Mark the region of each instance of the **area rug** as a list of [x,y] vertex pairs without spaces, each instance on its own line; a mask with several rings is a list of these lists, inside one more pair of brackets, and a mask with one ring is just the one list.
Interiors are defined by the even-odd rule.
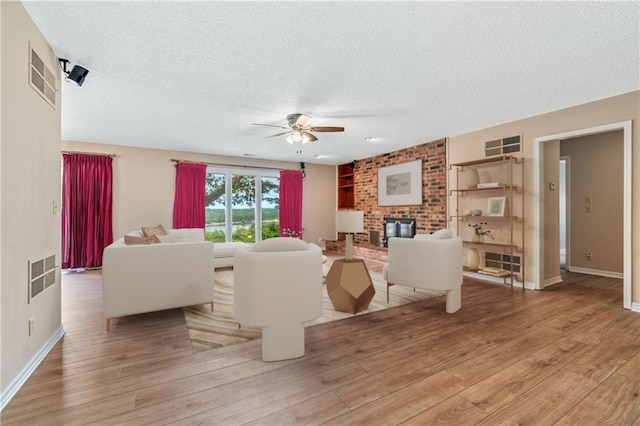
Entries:
[[[214,309],[212,313],[209,305],[200,305],[183,308],[186,323],[194,352],[218,348],[256,339],[261,337],[261,329],[240,325],[235,319],[233,313],[233,268],[222,268],[215,271],[215,286]],[[414,292],[412,288],[397,286],[392,287],[390,293],[390,302],[386,304],[386,283],[380,274],[369,271],[376,293],[368,308],[354,315],[361,315],[388,308],[444,295],[444,292],[431,291],[418,289]],[[348,318],[354,316],[353,314],[335,311],[327,294],[326,285],[323,290],[323,312],[322,316],[305,324],[307,326]],[[322,275],[326,276],[329,266],[324,264]]]

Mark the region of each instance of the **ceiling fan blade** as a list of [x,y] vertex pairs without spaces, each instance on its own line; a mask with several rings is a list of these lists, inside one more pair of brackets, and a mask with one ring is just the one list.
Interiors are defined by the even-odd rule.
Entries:
[[311,118],[311,117],[308,116],[304,114],[300,114],[300,115],[297,119],[295,125],[299,127],[300,128],[305,128],[306,126],[309,122]]
[[307,138],[309,142],[313,142],[319,139],[313,135],[313,134],[307,131],[303,132],[303,134]]
[[277,125],[264,124],[256,123],[251,123],[251,125],[263,126],[274,127],[284,129],[289,129],[288,127]]
[[267,138],[271,138],[280,136],[291,133],[290,129],[289,131],[283,132],[276,134],[265,137],[265,139]]
[[342,132],[344,131],[344,127],[325,126],[321,126],[319,127],[313,127],[309,129],[309,130],[317,132]]

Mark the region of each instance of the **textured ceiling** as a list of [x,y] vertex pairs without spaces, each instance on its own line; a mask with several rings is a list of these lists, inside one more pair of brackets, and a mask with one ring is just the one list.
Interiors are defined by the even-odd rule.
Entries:
[[[640,89],[640,3],[636,2],[126,2],[23,1],[25,7],[58,56],[91,70],[82,88],[71,82],[62,83],[62,139],[208,153],[327,164],[337,164]],[[264,139],[280,129],[250,125],[254,123],[285,125],[287,113],[308,113],[314,126],[345,126],[344,133],[317,133],[318,141],[301,147],[287,144],[283,137]]]

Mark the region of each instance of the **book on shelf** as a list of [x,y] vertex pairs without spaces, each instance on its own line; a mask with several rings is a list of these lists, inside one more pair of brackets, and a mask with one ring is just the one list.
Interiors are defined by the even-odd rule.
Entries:
[[489,267],[479,268],[478,273],[494,276],[498,277],[502,277],[510,275],[510,272],[506,270],[499,268]]
[[487,188],[502,187],[507,186],[506,184],[498,182],[487,182],[485,183],[479,183],[477,184],[477,188]]

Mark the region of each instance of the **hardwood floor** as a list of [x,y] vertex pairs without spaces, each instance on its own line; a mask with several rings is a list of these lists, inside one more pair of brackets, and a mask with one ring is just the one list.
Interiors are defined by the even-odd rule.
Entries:
[[[66,334],[5,409],[1,418],[3,425],[76,425],[198,424],[209,425],[254,424],[274,425],[305,424],[429,425],[434,424],[469,425],[524,424],[547,425],[640,425],[640,315],[623,309],[621,280],[565,273],[565,283],[540,292],[464,279],[462,309],[453,315],[445,314],[443,297],[306,328],[307,355],[295,360],[268,363],[262,362],[260,340],[193,354],[181,309],[127,317],[113,322],[111,333],[106,333],[102,306],[101,271],[63,274],[63,321]],[[369,268],[379,270],[380,264],[368,263]]]

